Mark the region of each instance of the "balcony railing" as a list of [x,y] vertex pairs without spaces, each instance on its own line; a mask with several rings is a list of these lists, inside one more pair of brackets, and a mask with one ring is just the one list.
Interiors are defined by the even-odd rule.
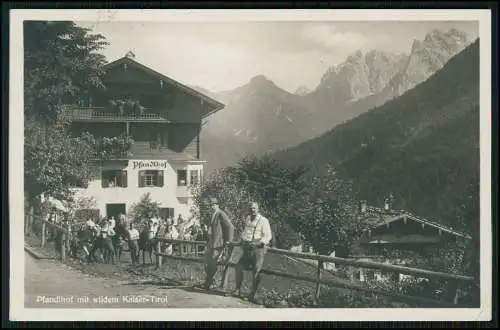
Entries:
[[160,156],[164,159],[176,159],[193,160],[194,156],[187,155],[182,153],[178,153],[169,149],[165,146],[160,146],[154,142],[134,141],[128,148],[118,146],[114,147],[104,146],[98,142],[95,146],[94,150],[95,150],[93,158],[97,160],[98,159],[116,160],[123,159],[130,159],[135,157],[143,159],[144,158],[154,158]]
[[65,119],[68,119],[74,121],[139,121],[162,122],[170,122],[168,120],[157,113],[152,112],[153,109],[145,108],[145,113],[140,115],[126,114],[122,114],[111,111],[109,109],[102,107],[68,107],[62,110],[61,116]]
[[127,159],[133,156],[133,153],[131,152],[131,148],[126,148],[114,147],[104,146],[99,142],[94,146],[94,150],[93,157],[91,158],[98,159]]

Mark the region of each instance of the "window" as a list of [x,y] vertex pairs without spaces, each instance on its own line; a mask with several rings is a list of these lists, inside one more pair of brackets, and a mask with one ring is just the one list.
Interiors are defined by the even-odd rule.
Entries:
[[123,187],[127,187],[127,171],[123,170],[104,170],[106,171],[102,171],[101,175],[102,179],[102,187],[104,188]]
[[367,270],[366,275],[367,280],[372,281],[375,279],[375,272],[373,271],[368,271]]
[[177,170],[178,186],[186,186],[187,184],[187,170],[183,170],[185,169],[181,170]]
[[144,179],[144,185],[147,186],[156,186],[157,184],[157,177],[156,173],[146,173]]
[[190,173],[190,185],[199,185],[201,183],[200,176],[200,171],[198,170],[191,170]]
[[164,183],[163,182],[163,170],[141,170],[143,171],[139,171],[139,187],[163,187]]
[[166,219],[170,217],[173,218],[174,218],[174,208],[159,208],[159,214],[162,219]]
[[150,136],[149,143],[151,148],[155,149],[168,147],[168,133],[166,132],[158,131],[154,131],[154,130],[150,132]]

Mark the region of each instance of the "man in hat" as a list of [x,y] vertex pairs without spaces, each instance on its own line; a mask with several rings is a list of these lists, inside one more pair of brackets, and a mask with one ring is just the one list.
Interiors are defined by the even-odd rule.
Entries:
[[231,242],[233,238],[234,226],[228,216],[227,213],[220,209],[218,201],[216,198],[210,198],[210,205],[212,213],[208,227],[208,233],[207,248],[205,254],[205,263],[206,279],[204,285],[204,289],[209,289],[213,282],[213,278],[217,270],[217,262],[222,254],[227,243]]

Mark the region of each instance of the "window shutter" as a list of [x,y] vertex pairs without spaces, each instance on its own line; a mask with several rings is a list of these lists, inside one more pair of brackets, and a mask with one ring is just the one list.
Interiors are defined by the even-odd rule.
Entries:
[[128,171],[124,170],[122,172],[122,187],[126,188],[128,187],[127,172]]
[[145,173],[145,171],[143,170],[138,172],[139,177],[138,180],[139,187],[144,187]]
[[159,170],[158,173],[158,182],[157,186],[162,187],[164,186],[164,172],[163,170]]

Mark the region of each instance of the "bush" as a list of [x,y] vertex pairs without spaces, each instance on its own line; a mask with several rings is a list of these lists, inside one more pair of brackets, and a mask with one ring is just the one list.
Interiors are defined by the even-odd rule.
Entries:
[[160,203],[152,200],[149,192],[143,195],[140,201],[132,206],[130,213],[130,217],[131,221],[135,224],[141,224],[145,220],[150,218],[152,214],[159,214],[159,209]]
[[263,302],[266,307],[295,308],[406,308],[411,306],[393,301],[389,298],[375,295],[371,295],[366,293],[353,290],[341,290],[333,288],[328,288],[322,287],[318,301],[316,301],[313,291],[304,291],[286,295],[275,290],[262,290]]

